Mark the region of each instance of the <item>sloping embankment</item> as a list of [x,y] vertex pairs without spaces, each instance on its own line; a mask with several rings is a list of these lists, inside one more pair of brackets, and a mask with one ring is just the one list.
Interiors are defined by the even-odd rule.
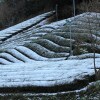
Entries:
[[[0,44],[0,52],[1,50],[0,57],[0,92],[51,92],[66,91],[79,89],[85,86],[90,82],[95,80],[94,75],[93,62],[92,58],[94,57],[93,55],[93,51],[91,47],[91,45],[96,38],[96,65],[99,69],[100,61],[100,27],[99,22],[100,16],[99,12],[96,16],[96,13],[85,13],[80,15],[79,15],[74,18],[70,18],[66,20],[55,22],[48,25],[44,25],[40,27],[35,27],[31,28],[31,31],[26,30],[25,32],[21,32],[20,34],[17,34],[10,38]],[[72,48],[74,56],[70,56],[70,43],[72,43]],[[69,22],[71,22],[72,34],[71,40],[70,37],[70,26]],[[92,36],[92,40],[91,37],[91,33],[93,33]]]

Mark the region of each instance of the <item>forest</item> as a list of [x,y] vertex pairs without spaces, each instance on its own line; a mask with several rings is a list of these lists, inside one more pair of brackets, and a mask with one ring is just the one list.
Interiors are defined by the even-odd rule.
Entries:
[[[47,11],[56,10],[56,6],[57,8],[58,17],[59,21],[61,19],[67,18],[73,16],[73,0],[1,0],[0,5],[0,30],[2,30],[3,29],[11,26],[21,22],[25,20],[33,17],[40,14],[47,12]],[[99,0],[75,0],[76,7],[75,11],[76,9],[76,14],[80,14],[80,13],[88,11],[92,11],[92,12],[94,11],[99,12],[100,10],[99,4],[100,2]]]

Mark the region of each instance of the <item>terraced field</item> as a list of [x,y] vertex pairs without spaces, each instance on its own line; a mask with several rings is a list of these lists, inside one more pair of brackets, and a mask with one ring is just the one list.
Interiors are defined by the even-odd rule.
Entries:
[[[15,64],[15,59],[14,61],[9,60],[14,57],[16,60],[16,61],[20,61],[18,60],[25,62],[33,60],[48,60],[51,58],[63,58],[61,57],[68,58],[70,55],[70,43],[72,44],[73,54],[76,55],[79,53],[80,54],[86,52],[92,53],[93,51],[91,46],[91,42],[93,43],[96,39],[96,52],[99,53],[100,53],[100,25],[99,19],[100,21],[99,15],[91,14],[89,16],[89,13],[84,13],[84,14],[77,16],[74,19],[72,18],[65,20],[57,22],[47,25],[45,25],[39,28],[35,28],[35,26],[32,31],[22,32],[16,35],[15,35],[11,38],[9,38],[0,45],[1,47],[1,52],[4,51],[0,56],[1,58],[1,64],[12,63],[13,61]],[[72,35],[70,40],[70,26],[71,28]],[[71,26],[70,25],[70,23],[65,23],[68,22],[71,20]],[[97,17],[97,18],[94,17],[98,16]],[[92,19],[96,18],[95,19],[95,20]],[[31,52],[28,52],[29,50]],[[91,35],[92,33],[92,37]],[[7,51],[6,49],[7,47]],[[25,52],[26,50],[27,52]],[[7,56],[8,55],[10,56]],[[4,62],[5,60],[5,63]]]
[[[91,61],[94,56],[93,53],[94,47],[95,49],[97,62],[97,66],[99,69],[100,61],[100,14],[98,13],[86,13],[79,15],[74,18],[73,17],[68,19],[63,20],[46,25],[39,26],[42,24],[37,24],[42,20],[48,18],[48,16],[53,16],[54,13],[50,12],[52,13],[47,13],[38,17],[37,17],[28,25],[24,23],[24,28],[19,28],[20,26],[15,27],[15,30],[8,29],[9,31],[1,31],[0,34],[0,42],[1,40],[0,49],[0,72],[4,73],[0,75],[1,79],[0,80],[1,84],[0,86],[2,91],[4,89],[2,88],[8,89],[14,87],[16,92],[16,86],[19,87],[29,87],[31,86],[36,88],[34,89],[41,88],[43,91],[43,88],[49,90],[51,86],[51,88],[50,92],[60,91],[67,90],[74,90],[78,88],[77,84],[80,84],[79,88],[83,87],[85,85],[94,80],[94,72],[92,64],[93,62]],[[75,88],[71,89],[72,85],[75,85]],[[31,76],[33,75],[37,75],[36,78]],[[10,76],[14,74],[14,78]],[[37,19],[38,18],[38,21],[33,22]],[[73,53],[73,56],[71,56],[71,52]],[[15,66],[15,69],[11,67]],[[81,70],[80,67],[84,67]],[[2,72],[6,70],[6,73]],[[54,87],[56,88],[52,89],[52,86]],[[81,62],[81,59],[85,59],[83,60]],[[77,70],[72,70],[75,68]],[[70,83],[71,81],[71,86],[69,85]],[[61,89],[56,89],[59,87]],[[72,51],[69,49],[72,48]],[[68,86],[68,88],[64,87]],[[18,87],[19,91],[22,91],[19,89]],[[37,90],[32,89],[35,91]],[[21,69],[24,68],[24,70]],[[77,71],[77,73],[74,72]],[[73,75],[70,74],[73,73]],[[41,75],[38,74],[40,73]],[[70,82],[67,81],[69,80]]]

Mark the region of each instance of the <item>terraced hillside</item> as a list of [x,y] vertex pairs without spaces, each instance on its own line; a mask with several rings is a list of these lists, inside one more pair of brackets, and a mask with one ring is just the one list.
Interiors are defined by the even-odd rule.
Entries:
[[[30,91],[34,90],[36,92],[37,89],[42,89],[41,92],[46,92],[46,88],[48,92],[53,92],[60,91],[73,90],[81,88],[89,83],[89,82],[94,81],[94,74],[93,63],[92,58],[94,57],[93,52],[93,51],[95,47],[96,56],[95,54],[96,58],[97,67],[99,68],[100,62],[100,14],[98,13],[84,13],[75,17],[76,18],[71,18],[52,23],[47,25],[40,25],[47,21],[46,20],[42,21],[55,13],[53,12],[50,13],[47,13],[43,15],[41,15],[35,18],[31,24],[27,25],[23,24],[24,28],[19,25],[17,27],[1,31],[0,36],[1,41],[0,48],[0,73],[1,71],[0,76],[1,77],[0,82],[0,89],[3,91],[7,90],[8,91],[12,88],[14,89],[10,91],[22,91]],[[70,48],[72,48],[73,57],[71,54]],[[42,20],[41,24],[37,24],[41,21]],[[35,20],[39,17],[38,21]],[[24,86],[25,90],[22,89]],[[76,86],[74,87],[72,89],[72,86]],[[32,86],[32,90],[30,87]],[[28,23],[30,22],[25,22]]]
[[[100,21],[99,14],[89,13],[84,13],[84,14],[76,16],[75,18],[72,18],[65,20],[57,22],[47,25],[45,25],[39,28],[33,28],[33,30],[32,31],[28,31],[22,32],[13,36],[10,38],[9,38],[0,45],[1,49],[1,52],[4,51],[0,56],[1,57],[1,61],[0,61],[3,65],[2,61],[7,63],[10,61],[10,63],[14,62],[15,64],[15,60],[13,61],[11,61],[11,58],[15,57],[18,60],[25,62],[32,60],[48,60],[52,58],[63,58],[61,57],[68,58],[70,55],[70,43],[72,44],[72,48],[74,56],[75,55],[77,55],[85,53],[92,53],[93,51],[91,45],[95,43],[94,42],[95,40],[96,48],[96,53],[100,53],[100,25],[99,19]],[[71,33],[72,35],[70,40],[70,20],[71,22]],[[2,60],[4,59],[4,61]],[[25,52],[26,51],[28,52]]]

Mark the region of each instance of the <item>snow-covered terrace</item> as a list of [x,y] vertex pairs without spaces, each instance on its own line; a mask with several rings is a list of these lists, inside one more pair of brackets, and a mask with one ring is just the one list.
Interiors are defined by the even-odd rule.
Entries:
[[[93,76],[94,74],[93,63],[93,59],[89,58],[90,59],[78,60],[73,60],[55,61],[35,61],[28,63],[19,63],[8,65],[0,65],[0,88],[4,87],[8,88],[23,87],[31,86],[32,87],[50,87],[62,85],[66,85],[66,89],[67,91],[67,85],[72,84],[74,84],[76,88],[72,87],[75,89],[80,88],[77,83],[79,81],[84,80],[82,81],[87,83],[85,85],[89,83],[89,77]],[[96,64],[98,67],[99,69],[100,62],[100,58],[97,58],[96,60]],[[73,86],[69,87],[68,88],[69,89],[73,88],[71,87]],[[83,84],[81,83],[79,85],[80,86]]]
[[[20,23],[11,27],[8,28],[0,31],[0,40],[5,40],[5,38],[24,31],[24,30],[28,30],[30,28],[37,25],[37,24],[41,23],[40,25],[43,23],[42,21],[47,18],[51,16],[54,15],[55,11],[52,11],[35,17],[36,17],[32,18],[21,23]],[[42,23],[41,23],[42,22]]]
[[[61,29],[66,24],[66,19],[64,20],[52,23],[48,25],[44,25],[40,27],[33,30],[33,32],[37,32],[30,38],[34,38],[36,36],[40,36],[40,39],[40,40],[37,41],[33,43],[25,43],[25,45],[19,46],[15,44],[20,44],[18,40],[16,40],[16,43],[10,44],[11,40],[10,42],[6,41],[7,47],[6,45],[2,43],[4,45],[1,47],[5,46],[6,50],[3,51],[5,52],[0,53],[0,91],[2,91],[6,92],[5,89],[11,89],[15,91],[18,88],[32,87],[28,89],[27,90],[31,89],[33,92],[34,88],[38,87],[38,90],[41,86],[42,88],[41,92],[46,92],[45,88],[46,89],[49,88],[49,89],[53,87],[53,91],[52,89],[51,92],[54,92],[66,90],[75,90],[83,87],[84,86],[89,84],[89,82],[94,81],[94,76],[93,57],[93,53],[89,53],[77,56],[73,56],[69,57],[69,44],[67,44],[69,40],[69,37],[65,35],[66,33],[62,32]],[[79,27],[80,25],[81,27],[82,21],[87,20],[86,17],[92,17],[89,19],[91,19],[96,23],[98,22],[93,20],[93,19],[96,14],[92,12],[90,16],[89,13],[85,13],[75,17],[75,21],[73,23],[74,18],[73,17],[68,19],[67,20],[72,21],[73,24],[76,20],[76,25],[77,23]],[[12,34],[19,30],[19,26],[22,24],[18,24],[18,30],[15,26],[15,29],[13,28],[2,31],[1,35],[3,35],[1,37],[9,34],[9,32],[12,32]],[[84,27],[78,28],[74,27],[73,30],[75,31],[83,34],[82,36],[86,35],[88,39],[87,31],[88,32]],[[96,67],[100,69],[100,55],[98,52],[96,55]],[[44,32],[48,30],[53,32],[50,33],[52,34],[47,34],[50,32]],[[16,38],[16,36],[12,39],[14,43]],[[98,35],[98,43],[100,40],[99,33]],[[98,50],[99,52],[100,47],[99,43],[98,46]],[[25,28],[24,24],[28,24],[23,22],[23,27]],[[97,14],[99,20],[100,17],[99,14]],[[47,43],[47,46],[46,46],[42,44]],[[12,46],[12,48],[8,49],[8,48]],[[68,56],[67,60],[65,60],[67,56]],[[74,36],[78,34],[73,34]],[[85,25],[86,24],[88,26],[86,21]],[[30,22],[31,21],[27,22],[30,23]],[[41,36],[45,36],[43,37],[41,37]],[[16,47],[13,46],[16,45]],[[20,34],[18,37],[19,38]],[[59,50],[57,49],[60,48]],[[62,86],[63,88],[60,87]]]

